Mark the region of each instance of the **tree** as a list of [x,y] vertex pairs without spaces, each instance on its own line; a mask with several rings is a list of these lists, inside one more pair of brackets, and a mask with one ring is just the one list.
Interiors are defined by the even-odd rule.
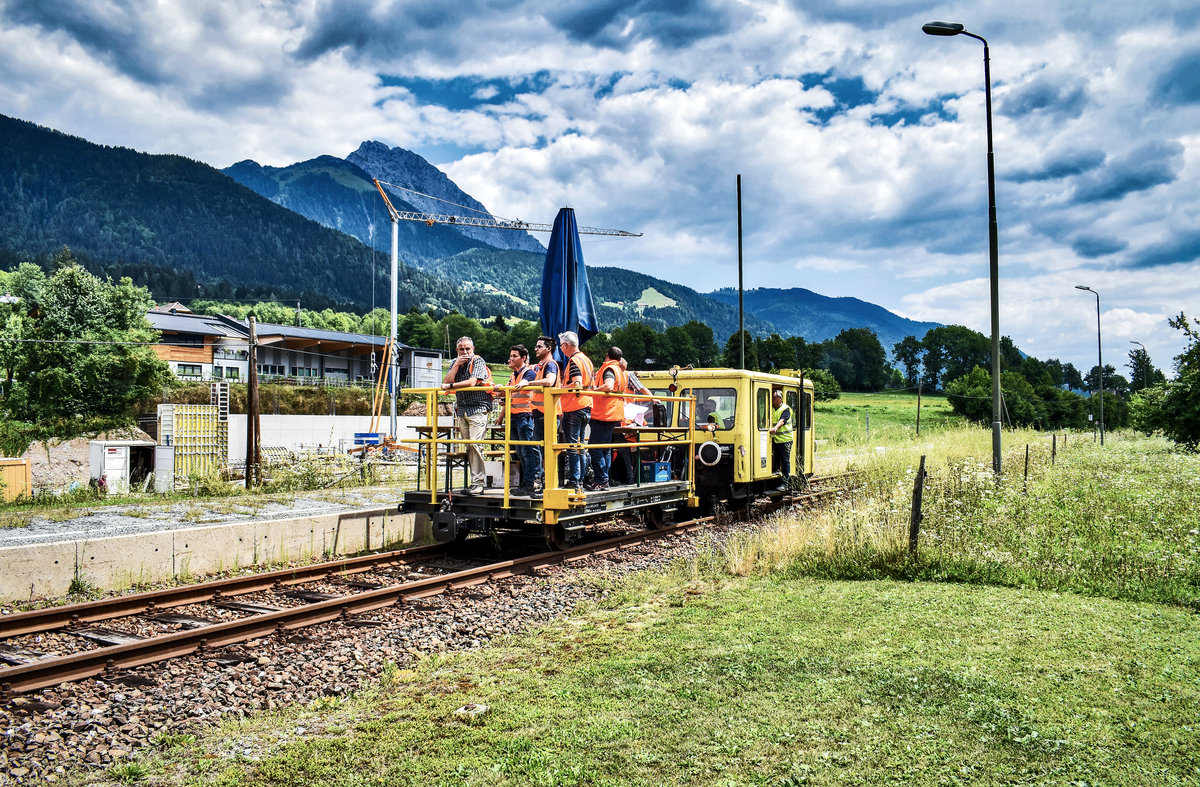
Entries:
[[816,401],[830,401],[841,396],[841,388],[836,379],[827,369],[810,369],[802,370],[806,378],[812,381],[814,388],[814,396]]
[[[946,383],[945,389],[949,403],[955,412],[979,423],[991,423],[993,418],[992,379],[990,371],[977,365],[968,374]],[[1039,426],[1046,420],[1045,404],[1022,375],[1016,372],[1003,372],[1000,377],[1004,404],[1010,421],[1017,426]]]
[[1176,357],[1176,380],[1148,388],[1135,398],[1134,410],[1136,426],[1146,432],[1161,431],[1170,439],[1192,450],[1200,446],[1200,320],[1189,321],[1182,311],[1178,316],[1170,319],[1168,324],[1184,333],[1187,338],[1187,345],[1182,353]]
[[783,369],[793,369],[796,365],[793,345],[781,337],[776,332],[767,337],[758,339],[756,343],[759,366],[760,371],[778,372]]
[[674,365],[684,366],[688,365],[699,366],[700,362],[699,357],[700,353],[693,343],[691,334],[678,325],[667,328],[660,343],[660,355],[659,362],[667,366]]
[[939,327],[929,330],[921,341],[925,348],[924,366],[926,371],[926,381],[936,386],[939,381],[955,380],[970,373],[976,365],[990,370],[991,362],[991,342],[986,336],[963,326],[952,325]]
[[913,336],[908,336],[893,345],[893,355],[903,372],[906,383],[911,386],[916,385],[917,381],[918,370],[923,352],[923,347],[920,341]]
[[[437,323],[427,314],[414,309],[399,319],[397,331],[398,341],[409,346],[432,349],[442,347],[444,343],[444,338],[441,334]],[[388,326],[384,332],[390,332],[390,314]]]
[[697,350],[697,365],[704,367],[711,367],[716,365],[720,351],[715,341],[712,328],[701,322],[694,320],[690,320],[681,327],[690,338],[692,345]]
[[722,357],[723,365],[733,369],[742,369],[741,363],[742,343],[744,340],[745,352],[745,369],[760,369],[757,354],[757,347],[753,337],[748,331],[742,330],[740,339],[737,331],[730,335],[725,345]]
[[1147,351],[1140,347],[1129,352],[1129,361],[1126,365],[1130,372],[1131,391],[1139,391],[1151,386],[1165,382],[1166,378],[1162,371],[1154,367]]
[[136,402],[158,394],[171,379],[169,367],[155,355],[150,346],[158,337],[145,316],[153,304],[148,291],[125,278],[116,284],[95,278],[75,262],[65,250],[54,274],[40,281],[29,269],[20,270],[22,301],[14,305],[4,327],[8,338],[21,338],[19,346],[9,349],[5,360],[11,375],[5,389],[7,414],[15,420],[41,422],[100,417],[129,417]]
[[621,348],[630,369],[637,370],[652,368],[665,368],[659,358],[659,337],[648,325],[637,322],[630,322],[621,328],[615,329],[610,336],[611,344]]
[[831,348],[826,351],[832,365],[827,366],[843,387],[861,391],[880,390],[887,381],[889,376],[886,361],[886,354],[875,333],[866,327],[841,330],[832,343],[844,348],[845,352],[836,352]]
[[[1116,372],[1116,368],[1110,364],[1104,364],[1103,387],[1106,392],[1111,392],[1120,395],[1127,395],[1129,388],[1129,384],[1127,380]],[[1094,365],[1083,380],[1088,390],[1097,391],[1097,382],[1099,375],[1099,367]],[[1107,398],[1105,404],[1107,408]]]

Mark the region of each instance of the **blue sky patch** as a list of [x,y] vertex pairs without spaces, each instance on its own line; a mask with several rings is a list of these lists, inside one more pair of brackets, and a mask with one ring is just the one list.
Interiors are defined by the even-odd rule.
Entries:
[[541,70],[514,82],[504,79],[485,79],[472,76],[463,76],[446,79],[437,79],[379,74],[381,85],[388,87],[398,86],[409,90],[420,105],[433,105],[452,110],[473,110],[483,106],[499,106],[509,102],[519,95],[529,93],[540,93],[556,81],[547,70]]

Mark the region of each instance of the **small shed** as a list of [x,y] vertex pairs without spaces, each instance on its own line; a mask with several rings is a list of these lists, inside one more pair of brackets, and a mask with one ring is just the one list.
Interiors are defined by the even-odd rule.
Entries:
[[32,494],[31,469],[29,460],[22,458],[7,458],[0,458],[0,483],[2,483],[2,497],[5,502],[10,502],[22,495],[28,495]]
[[153,441],[131,440],[91,440],[89,446],[90,478],[95,481],[103,477],[110,492],[117,493],[128,493],[131,487],[143,485],[155,469],[155,453],[156,445]]

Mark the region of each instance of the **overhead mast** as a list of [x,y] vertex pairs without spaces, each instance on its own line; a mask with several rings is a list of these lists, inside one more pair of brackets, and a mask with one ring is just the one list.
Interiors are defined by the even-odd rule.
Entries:
[[[389,373],[390,413],[390,433],[393,438],[397,437],[396,386],[398,367],[398,224],[400,220],[420,221],[429,226],[439,224],[525,231],[552,232],[553,224],[530,223],[519,220],[497,218],[489,214],[485,217],[465,216],[414,211],[399,211],[395,209],[385,191],[384,186],[400,191],[414,191],[377,179],[372,179],[387,208],[391,222],[391,303],[390,340],[392,351]],[[578,227],[578,233],[585,234],[630,237],[641,237],[643,233],[634,233],[622,230],[587,227]]]

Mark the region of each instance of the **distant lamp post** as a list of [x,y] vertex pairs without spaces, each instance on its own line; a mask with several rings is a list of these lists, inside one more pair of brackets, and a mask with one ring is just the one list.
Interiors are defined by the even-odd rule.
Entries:
[[981,41],[984,46],[983,58],[984,64],[988,184],[989,200],[989,241],[992,362],[993,412],[992,433],[994,474],[999,476],[1001,472],[1001,418],[1002,414],[1000,372],[1000,337],[998,311],[998,232],[995,189],[989,47],[985,38],[967,31],[961,23],[931,22],[921,27],[924,33],[935,36],[950,36],[963,35]]
[[1100,296],[1096,291],[1087,286],[1075,284],[1075,288],[1084,291],[1092,292],[1096,298],[1098,355],[1098,381],[1100,399],[1099,410],[1099,430],[1101,447],[1104,445],[1105,426],[1104,417],[1104,391],[1103,382],[1104,368],[1102,358],[1101,327],[1100,318]]
[[[1148,387],[1148,374],[1149,370],[1148,368],[1149,362],[1148,355],[1144,344],[1138,341],[1131,340],[1130,343],[1139,346],[1143,353],[1144,357],[1145,365],[1143,368],[1143,390]],[[1136,367],[1135,369],[1135,377],[1136,375]]]

